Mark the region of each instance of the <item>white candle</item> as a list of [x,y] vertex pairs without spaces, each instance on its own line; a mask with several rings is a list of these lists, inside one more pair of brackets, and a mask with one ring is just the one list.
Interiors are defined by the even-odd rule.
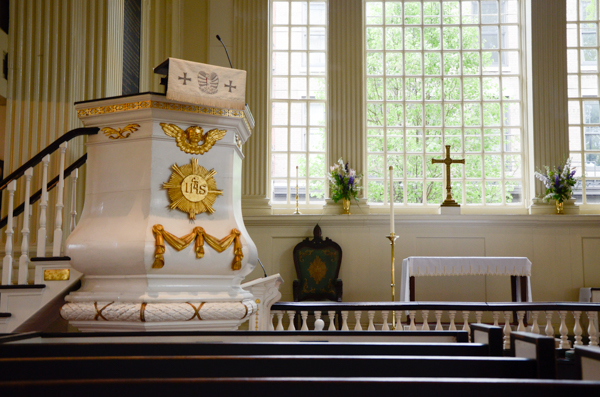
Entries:
[[391,230],[390,234],[392,235],[395,233],[394,218],[394,198],[393,191],[394,193],[393,186],[393,166],[389,166],[390,191],[390,230]]
[[298,166],[296,166],[296,186],[298,190],[299,179],[297,178],[299,178],[298,175]]

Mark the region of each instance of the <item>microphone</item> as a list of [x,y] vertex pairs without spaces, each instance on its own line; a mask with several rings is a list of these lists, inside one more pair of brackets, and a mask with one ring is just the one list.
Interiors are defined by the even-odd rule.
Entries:
[[265,269],[262,263],[259,258],[257,258],[259,263],[262,268],[264,275],[265,279],[267,276],[267,274]]
[[[216,38],[220,41],[224,48],[230,65],[230,68],[233,68],[228,52],[226,47],[224,43],[221,39],[219,35],[216,35]],[[261,265],[262,267],[262,264]]]

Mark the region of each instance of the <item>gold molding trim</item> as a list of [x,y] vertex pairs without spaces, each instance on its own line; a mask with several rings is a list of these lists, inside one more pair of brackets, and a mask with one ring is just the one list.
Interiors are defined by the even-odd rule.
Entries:
[[142,101],[88,108],[76,110],[78,118],[121,112],[148,109],[159,109],[213,115],[236,118],[242,118],[249,131],[251,129],[244,112],[239,110],[231,109],[222,109],[202,106],[172,103],[157,101],[148,100]]
[[44,272],[44,281],[65,281],[70,279],[70,269],[45,269]]
[[126,139],[141,126],[138,124],[129,124],[121,130],[119,127],[115,129],[110,127],[105,127],[101,129],[101,133],[102,132],[110,139]]

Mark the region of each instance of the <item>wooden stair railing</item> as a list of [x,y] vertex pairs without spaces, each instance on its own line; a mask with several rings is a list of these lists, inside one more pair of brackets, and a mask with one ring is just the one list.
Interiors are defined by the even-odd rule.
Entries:
[[[14,171],[0,182],[0,193],[5,190],[9,192],[7,216],[0,220],[0,229],[6,228],[6,236],[5,255],[3,260],[1,285],[12,285],[14,231],[13,226],[14,218],[24,213],[23,219],[21,252],[18,260],[19,266],[17,285],[28,285],[30,256],[29,240],[30,206],[41,199],[39,219],[37,252],[37,257],[45,257],[46,243],[46,211],[49,191],[58,185],[54,221],[52,257],[60,257],[61,253],[63,229],[63,210],[64,182],[66,178],[75,173],[72,179],[73,185],[72,189],[71,218],[70,232],[75,227],[75,185],[78,175],[77,170],[87,161],[87,153],[65,169],[65,161],[67,142],[76,137],[87,135],[95,135],[100,131],[97,127],[89,128],[85,127],[72,130],[60,137],[24,164]],[[60,158],[59,175],[47,183],[47,172],[50,154],[60,149]],[[43,162],[42,179],[42,188],[30,196],[33,167]],[[25,200],[14,209],[14,198],[17,180],[25,175]]]

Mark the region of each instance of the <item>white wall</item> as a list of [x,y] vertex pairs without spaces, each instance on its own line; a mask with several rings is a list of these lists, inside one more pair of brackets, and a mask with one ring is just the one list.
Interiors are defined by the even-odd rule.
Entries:
[[[600,216],[542,215],[488,216],[482,215],[438,216],[432,215],[396,216],[396,234],[400,235],[396,243],[396,271],[397,297],[399,293],[401,260],[409,256],[521,256],[528,257],[532,263],[532,296],[534,301],[577,301],[580,287],[600,287]],[[385,301],[391,299],[391,253],[389,241],[385,236],[389,234],[389,217],[385,215],[328,215],[324,216],[302,215],[301,216],[245,217],[246,226],[257,247],[259,255],[269,274],[280,273],[285,281],[281,288],[283,301],[292,301],[292,281],[296,278],[292,256],[293,247],[306,237],[312,237],[313,226],[318,223],[322,229],[323,237],[328,237],[340,244],[343,254],[340,276],[344,284],[344,301]],[[450,276],[446,277],[421,277],[416,280],[417,300],[440,301],[511,301],[510,278],[498,276],[475,276],[471,277]],[[246,280],[263,276],[259,266]]]

